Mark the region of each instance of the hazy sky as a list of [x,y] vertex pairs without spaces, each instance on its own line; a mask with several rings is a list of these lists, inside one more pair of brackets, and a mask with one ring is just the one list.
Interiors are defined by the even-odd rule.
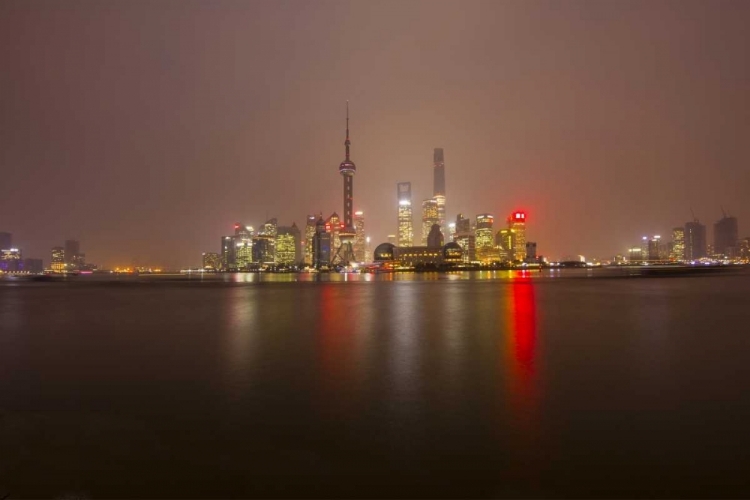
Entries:
[[76,237],[92,263],[108,264],[198,265],[202,251],[218,251],[220,235],[230,234],[235,220],[256,226],[274,215],[280,223],[304,225],[307,213],[342,211],[342,180],[336,168],[343,158],[345,100],[351,103],[352,158],[356,163],[355,208],[365,210],[367,231],[377,243],[396,230],[396,182],[411,180],[415,207],[432,194],[432,149],[445,148],[448,218],[490,212],[501,222],[515,208],[528,210],[528,239],[538,242],[539,254],[611,257],[646,234],[663,234],[691,219],[690,208],[710,227],[721,215],[720,206],[739,218],[740,236],[750,236],[750,105],[750,2],[500,1],[237,1],[2,1],[0,13],[0,231],[10,231],[26,256],[49,259],[49,248]]

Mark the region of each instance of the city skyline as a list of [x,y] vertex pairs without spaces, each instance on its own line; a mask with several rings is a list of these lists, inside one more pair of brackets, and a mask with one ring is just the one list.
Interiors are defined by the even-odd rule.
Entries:
[[[207,4],[117,4],[116,9],[92,2],[67,2],[65,8],[50,4],[9,1],[0,6],[5,73],[0,77],[4,150],[1,163],[8,180],[0,198],[0,230],[12,233],[26,255],[48,261],[50,248],[71,237],[85,242],[87,258],[104,266],[135,261],[177,267],[194,264],[199,253],[212,250],[233,220],[265,222],[265,214],[302,228],[307,213],[342,214],[340,178],[330,172],[340,159],[340,104],[349,98],[357,108],[357,200],[354,208],[367,214],[367,233],[376,245],[395,232],[397,213],[393,183],[411,181],[415,238],[419,238],[421,201],[434,196],[434,149],[444,149],[448,223],[457,215],[493,214],[497,221],[512,210],[523,209],[534,221],[530,235],[542,254],[554,256],[585,254],[604,259],[625,251],[643,234],[671,235],[672,228],[692,220],[690,208],[706,227],[709,243],[722,206],[739,220],[739,238],[746,238],[750,209],[741,188],[749,184],[744,85],[750,73],[742,51],[749,41],[742,22],[749,10],[747,4],[725,3],[711,10],[704,3],[632,2],[625,4],[573,3],[550,10],[548,2],[505,3],[406,2],[397,4],[238,4],[217,1]],[[181,22],[196,23],[200,30],[178,30]],[[395,38],[401,41],[398,53],[388,49]],[[585,220],[585,233],[570,230]]]

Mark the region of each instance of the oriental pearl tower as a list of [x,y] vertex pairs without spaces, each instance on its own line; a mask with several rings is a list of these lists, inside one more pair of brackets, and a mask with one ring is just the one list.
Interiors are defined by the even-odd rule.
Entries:
[[349,117],[349,108],[347,100],[346,113],[346,127],[345,154],[345,159],[339,166],[339,172],[343,176],[344,198],[344,217],[343,226],[339,233],[340,245],[335,254],[331,263],[346,266],[356,261],[355,255],[353,249],[353,244],[356,234],[353,222],[353,178],[357,168],[350,158]]

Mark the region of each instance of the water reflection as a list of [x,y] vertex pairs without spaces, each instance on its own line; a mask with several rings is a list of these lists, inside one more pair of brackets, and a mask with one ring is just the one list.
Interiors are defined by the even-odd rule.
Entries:
[[[505,341],[506,361],[505,365],[508,400],[512,426],[516,432],[515,444],[519,447],[518,453],[524,463],[532,461],[537,452],[538,435],[538,403],[539,397],[537,383],[537,328],[535,292],[533,279],[525,272],[521,271],[513,274],[507,299],[506,311],[508,328]],[[520,468],[518,473],[526,475],[534,469],[524,470]]]
[[224,335],[225,342],[223,348],[226,361],[224,365],[230,396],[234,399],[240,398],[246,391],[248,385],[252,379],[252,369],[259,360],[258,353],[261,333],[258,327],[258,302],[255,288],[235,287],[226,291],[230,295],[226,298],[224,320],[225,324]]

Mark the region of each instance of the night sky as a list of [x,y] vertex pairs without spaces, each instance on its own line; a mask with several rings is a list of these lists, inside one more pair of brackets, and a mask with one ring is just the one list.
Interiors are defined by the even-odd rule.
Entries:
[[219,251],[219,238],[237,221],[256,226],[275,216],[281,225],[304,224],[307,213],[342,213],[342,180],[336,169],[344,157],[345,101],[351,105],[352,159],[356,162],[355,209],[365,210],[367,232],[377,244],[396,231],[396,182],[412,181],[417,238],[421,201],[432,195],[432,150],[445,148],[448,218],[490,212],[500,222],[517,207],[529,212],[528,239],[539,243],[539,253],[554,258],[573,254],[609,258],[648,234],[669,235],[671,228],[692,219],[690,208],[710,228],[724,210],[739,218],[740,237],[750,236],[750,105],[750,2],[500,1],[347,2],[299,1],[2,1],[0,13],[0,231],[10,231],[25,257],[49,258],[49,249],[69,238],[79,239],[89,261],[107,266],[122,264],[199,265],[201,251]]

